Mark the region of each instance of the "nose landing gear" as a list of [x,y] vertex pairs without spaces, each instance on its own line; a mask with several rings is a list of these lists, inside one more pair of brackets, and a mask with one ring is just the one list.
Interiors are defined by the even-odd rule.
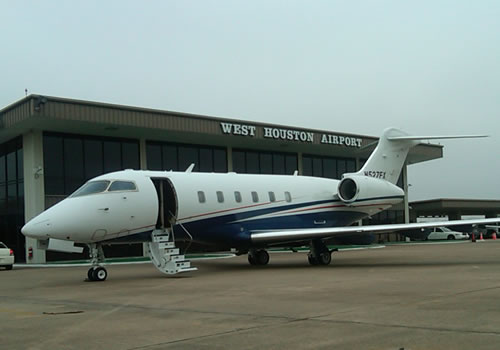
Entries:
[[101,245],[99,244],[93,243],[88,245],[90,253],[92,267],[88,271],[87,275],[88,279],[85,281],[102,281],[106,280],[107,276],[107,270],[101,265],[104,261],[105,257],[104,258],[104,253]]

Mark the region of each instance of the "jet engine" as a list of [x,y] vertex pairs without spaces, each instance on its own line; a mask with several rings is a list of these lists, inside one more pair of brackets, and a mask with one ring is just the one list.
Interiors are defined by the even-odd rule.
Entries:
[[385,180],[361,175],[350,175],[343,178],[339,184],[337,193],[340,199],[345,203],[351,203],[362,200],[369,200],[385,198],[401,199],[404,195],[404,191],[397,186]]

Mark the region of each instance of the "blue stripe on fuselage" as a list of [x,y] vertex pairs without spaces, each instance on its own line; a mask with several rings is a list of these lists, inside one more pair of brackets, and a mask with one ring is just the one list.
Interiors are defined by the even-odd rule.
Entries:
[[[326,200],[289,204],[243,211],[243,212],[220,215],[213,217],[188,221],[174,226],[174,232],[176,239],[190,240],[190,235],[194,242],[207,245],[220,247],[221,249],[236,248],[248,248],[252,242],[250,236],[252,232],[263,231],[295,229],[336,227],[347,226],[366,217],[366,213],[353,210],[346,210],[338,211],[330,210],[324,211],[313,206],[343,204],[341,200],[330,199]],[[123,237],[111,241],[133,241],[138,240],[145,241],[149,240],[149,232]],[[399,198],[401,196],[392,196],[363,199],[358,201],[370,201]],[[304,208],[304,211],[290,215],[286,211]],[[260,217],[268,214],[277,214],[276,216]],[[200,218],[208,215],[207,213],[196,216]],[[314,221],[322,223],[315,225]],[[283,212],[282,216],[278,215]],[[189,236],[185,231],[189,232]]]
[[[306,211],[292,215],[275,216],[264,218],[257,218],[263,215],[284,212],[295,209],[306,208],[319,205],[343,204],[341,200],[327,200],[315,201],[285,205],[275,206],[236,213],[226,214],[204,219],[193,220],[174,227],[174,232],[177,238],[182,237],[189,240],[189,236],[184,232],[187,230],[195,242],[204,244],[217,245],[222,245],[230,247],[242,247],[249,246],[251,242],[250,236],[251,232],[260,231],[295,229],[308,228],[317,228],[347,226],[367,216],[366,213],[353,210],[345,211],[318,211],[313,208],[310,213]],[[360,201],[400,198],[392,196],[366,199]],[[319,222],[326,221],[320,225],[313,222]]]

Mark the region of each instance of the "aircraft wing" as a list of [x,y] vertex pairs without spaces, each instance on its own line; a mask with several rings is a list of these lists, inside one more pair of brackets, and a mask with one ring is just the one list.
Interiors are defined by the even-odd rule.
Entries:
[[445,221],[422,223],[396,224],[358,226],[333,227],[325,228],[300,229],[259,232],[254,232],[250,235],[253,243],[268,243],[285,242],[307,240],[315,238],[327,238],[366,234],[383,233],[423,228],[429,228],[445,226],[486,224],[500,223],[500,218],[492,218],[490,219],[479,219],[465,220]]

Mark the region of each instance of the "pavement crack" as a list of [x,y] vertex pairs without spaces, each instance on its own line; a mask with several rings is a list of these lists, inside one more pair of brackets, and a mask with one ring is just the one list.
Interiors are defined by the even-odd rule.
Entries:
[[329,323],[346,324],[351,324],[365,326],[372,326],[388,328],[397,328],[415,330],[421,330],[443,332],[449,332],[453,333],[457,332],[470,334],[491,335],[500,336],[500,332],[494,331],[471,330],[467,329],[459,328],[430,327],[420,326],[416,326],[397,324],[382,324],[374,322],[353,321],[349,320],[325,320],[310,318],[309,321]]
[[[213,337],[233,334],[238,333],[243,331],[247,331],[264,328],[269,326],[267,323],[262,325],[255,326],[249,327],[241,327],[226,331],[218,332],[213,333],[199,336],[191,337],[169,341],[146,345],[127,349],[128,350],[138,350],[151,348],[168,345],[196,340],[209,338]],[[282,323],[290,323],[286,321]]]

